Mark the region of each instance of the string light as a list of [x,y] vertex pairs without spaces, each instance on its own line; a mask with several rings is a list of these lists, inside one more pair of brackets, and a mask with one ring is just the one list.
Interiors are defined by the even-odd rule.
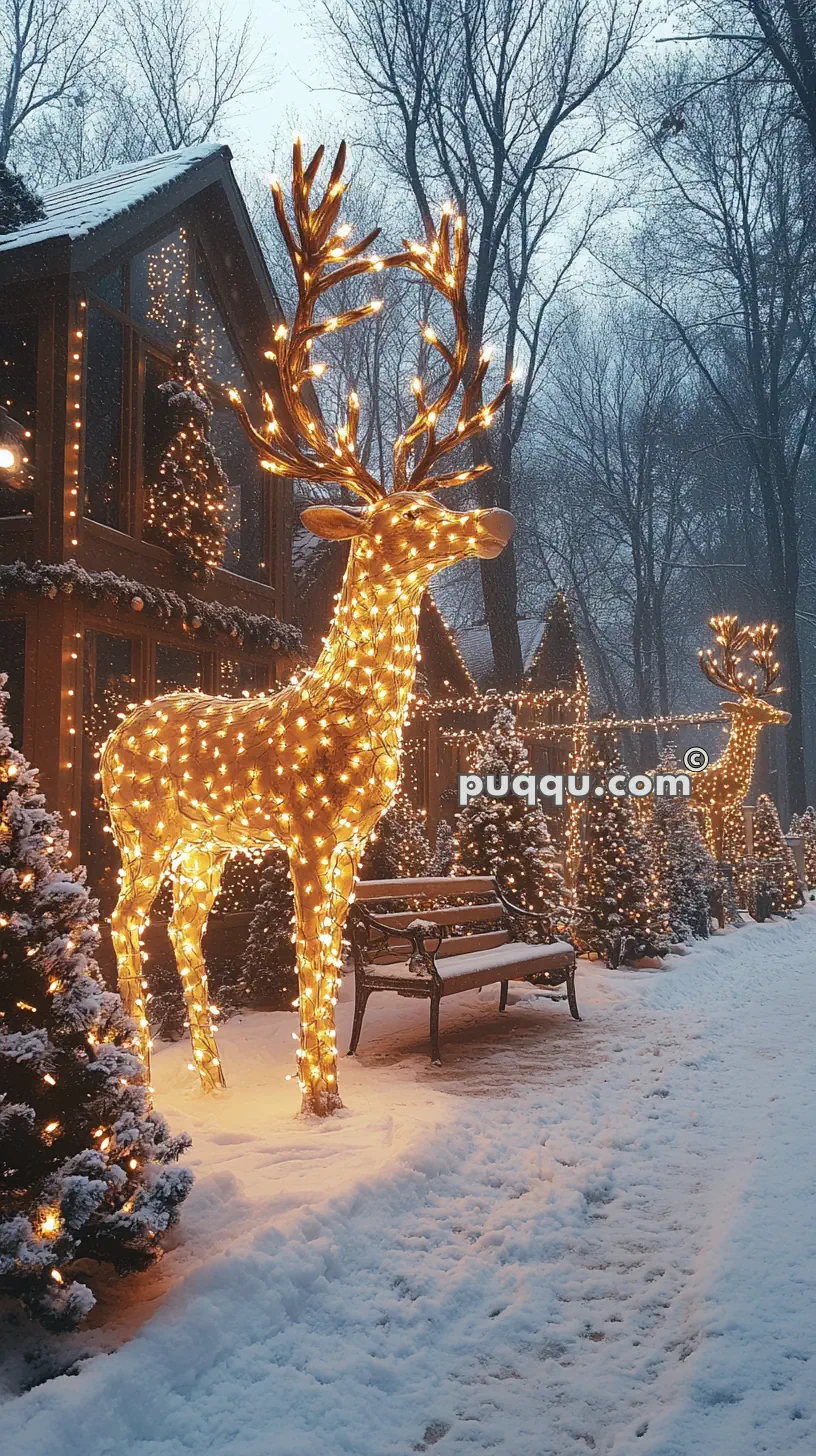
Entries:
[[[175,906],[169,926],[187,1005],[195,1069],[205,1089],[224,1084],[208,1000],[201,938],[229,854],[280,846],[288,853],[295,895],[299,992],[298,1079],[305,1111],[325,1115],[340,1107],[334,1013],[340,982],[342,932],[365,843],[396,791],[400,775],[403,727],[415,679],[420,603],[433,574],[467,557],[496,557],[512,535],[513,519],[501,510],[448,511],[426,492],[480,474],[482,467],[448,476],[432,473],[439,459],[487,422],[478,401],[488,362],[482,360],[464,391],[457,428],[441,437],[420,404],[408,432],[394,446],[395,493],[389,495],[355,455],[359,402],[352,391],[344,423],[330,438],[301,385],[314,376],[309,346],[330,329],[313,315],[327,288],[375,267],[364,254],[376,233],[346,248],[335,229],[343,193],[344,146],[338,153],[322,201],[313,208],[308,201],[324,150],[304,166],[298,141],[292,154],[296,239],[277,184],[271,191],[277,219],[298,279],[298,302],[292,329],[277,328],[274,349],[286,416],[276,419],[268,396],[264,406],[274,431],[255,432],[236,390],[232,402],[262,463],[281,475],[341,483],[364,500],[362,514],[334,506],[312,506],[303,513],[304,524],[321,538],[351,540],[348,566],[332,625],[316,665],[271,698],[236,701],[181,693],[141,706],[114,730],[103,749],[99,770],[123,863],[122,889],[111,920],[123,1000],[140,1025],[143,1057],[149,1056],[150,1035],[140,960],[140,937],[165,871],[174,878]],[[436,345],[448,367],[448,379],[427,409],[438,420],[463,382],[467,359],[467,234],[462,220],[443,215],[432,253],[414,244],[382,266],[409,266],[451,303],[456,327],[456,346]],[[332,317],[331,332],[371,315],[371,304]],[[510,386],[507,382],[489,408],[494,414]]]

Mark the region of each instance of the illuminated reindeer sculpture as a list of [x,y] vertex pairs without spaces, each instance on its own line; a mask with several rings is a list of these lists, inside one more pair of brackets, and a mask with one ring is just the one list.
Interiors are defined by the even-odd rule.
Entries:
[[[320,537],[352,540],[347,570],[332,625],[316,665],[273,697],[233,700],[180,692],[142,705],[115,729],[102,751],[101,775],[114,833],[123,859],[123,878],[112,924],[122,995],[141,1030],[143,1056],[150,1052],[139,937],[165,873],[172,875],[174,907],[169,927],[187,1006],[195,1069],[207,1090],[224,1082],[213,1030],[201,940],[226,862],[235,851],[259,853],[276,844],[288,853],[295,896],[300,1026],[298,1058],[303,1110],[325,1115],[341,1106],[337,1080],[334,1014],[341,963],[341,937],[363,848],[398,786],[403,723],[415,677],[419,611],[423,594],[433,574],[467,557],[496,558],[513,535],[513,517],[499,509],[448,510],[430,493],[471,479],[489,466],[433,474],[440,459],[487,425],[511,386],[508,380],[490,405],[479,403],[489,359],[485,353],[470,370],[465,292],[468,250],[465,220],[444,209],[438,231],[387,260],[364,255],[377,233],[347,247],[348,225],[336,226],[342,200],[345,148],[341,146],[322,199],[312,208],[309,198],[323,154],[322,147],[304,169],[298,141],[293,158],[293,232],[278,183],[271,186],[276,215],[298,282],[298,303],[291,331],[279,326],[270,355],[278,374],[284,407],[278,418],[268,397],[264,432],[255,432],[237,394],[232,399],[263,466],[281,476],[342,484],[362,499],[362,509],[319,504],[303,511],[303,522]],[[325,366],[311,361],[312,347],[323,335],[370,315],[382,305],[376,300],[337,317],[315,319],[315,309],[331,286],[354,276],[397,266],[409,268],[451,304],[456,342],[448,348],[426,323],[423,336],[444,362],[444,382],[431,399],[414,379],[415,416],[393,447],[393,491],[371,475],[355,453],[359,400],[350,394],[346,421],[331,438],[303,386],[321,376]],[[460,385],[465,385],[457,418],[446,432],[441,423]]]
[[[710,647],[699,652],[700,665],[707,679],[736,696],[737,701],[725,700],[720,706],[732,719],[729,742],[717,761],[692,775],[692,804],[703,815],[708,845],[717,859],[722,857],[723,833],[728,814],[741,806],[751,787],[759,731],[765,724],[787,724],[791,715],[766,700],[768,695],[782,692],[778,682],[781,666],[774,654],[778,628],[766,623],[756,626],[741,625],[735,615],[720,615],[709,620],[719,651]],[[758,671],[747,674],[742,670],[745,650],[751,644],[748,659]]]

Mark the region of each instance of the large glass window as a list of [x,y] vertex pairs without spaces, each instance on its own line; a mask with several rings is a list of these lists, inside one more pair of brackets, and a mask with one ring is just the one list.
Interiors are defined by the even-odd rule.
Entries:
[[5,692],[9,695],[5,708],[5,717],[12,736],[13,746],[22,749],[24,711],[26,624],[25,617],[0,621],[0,673],[6,674]]
[[203,675],[203,658],[201,653],[161,643],[156,646],[156,675],[155,696],[176,691],[202,689]]
[[124,333],[123,326],[101,309],[89,307],[88,316],[85,432],[85,516],[117,529],[121,524],[122,408]]
[[117,897],[117,878],[120,865],[119,855],[109,830],[109,823],[97,777],[99,754],[104,741],[135,695],[134,644],[131,639],[87,629],[84,636],[83,720],[81,808],[81,858],[87,869],[90,888],[99,897],[102,914],[110,914]]
[[222,696],[233,697],[242,697],[245,693],[250,695],[258,693],[265,685],[265,670],[258,664],[250,663],[234,659],[223,659],[220,665],[220,692]]
[[37,372],[37,320],[11,321],[0,318],[0,446],[8,449],[15,458],[13,468],[0,470],[0,516],[31,514],[33,505],[34,432],[36,421]]
[[190,335],[189,305],[190,296],[189,246],[185,230],[181,227],[135,257],[131,267],[131,313],[135,321],[142,325],[152,334],[175,347],[178,341]]

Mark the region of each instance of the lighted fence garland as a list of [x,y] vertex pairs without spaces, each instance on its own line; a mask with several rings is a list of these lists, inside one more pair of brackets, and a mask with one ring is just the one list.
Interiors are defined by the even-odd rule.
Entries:
[[[342,931],[365,843],[397,790],[404,723],[415,678],[420,603],[432,575],[465,557],[496,557],[512,535],[512,516],[493,508],[460,512],[443,508],[428,492],[471,479],[485,467],[434,475],[434,464],[457,445],[488,425],[510,386],[508,381],[490,406],[480,403],[489,358],[483,354],[462,393],[458,418],[448,433],[436,432],[465,375],[469,354],[466,304],[467,236],[463,220],[444,210],[438,231],[390,260],[363,256],[375,235],[349,246],[348,226],[335,227],[344,189],[342,147],[322,199],[314,208],[308,202],[323,150],[304,168],[297,141],[293,161],[294,233],[289,224],[278,184],[273,185],[274,206],[298,282],[299,301],[291,333],[279,327],[272,354],[287,414],[277,419],[268,399],[265,432],[255,432],[237,396],[235,406],[262,463],[276,474],[344,484],[364,500],[362,513],[325,505],[306,509],[303,523],[325,539],[351,539],[349,562],[330,632],[316,665],[273,697],[231,700],[179,693],[138,708],[113,733],[103,749],[100,768],[113,828],[123,858],[123,883],[112,923],[122,993],[141,1026],[143,1056],[149,1055],[149,1028],[139,938],[165,872],[173,877],[174,905],[170,928],[188,1010],[194,1066],[205,1089],[223,1084],[200,941],[228,856],[239,851],[258,852],[278,844],[288,852],[295,900],[299,989],[298,1077],[305,1111],[326,1114],[340,1106],[334,1009],[339,983]],[[346,420],[330,439],[320,415],[311,412],[302,385],[324,372],[310,357],[316,339],[375,311],[373,304],[316,322],[314,308],[333,282],[395,265],[409,268],[450,302],[456,325],[456,343],[449,348],[426,325],[423,336],[445,364],[445,382],[430,400],[420,379],[414,379],[415,417],[393,447],[394,492],[390,495],[359,461],[355,451],[359,401],[351,394]]]

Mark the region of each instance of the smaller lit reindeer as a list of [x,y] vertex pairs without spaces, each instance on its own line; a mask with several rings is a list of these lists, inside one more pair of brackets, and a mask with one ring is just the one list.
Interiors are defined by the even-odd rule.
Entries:
[[[403,725],[415,678],[420,602],[433,574],[467,557],[496,558],[511,538],[514,519],[502,509],[447,510],[431,493],[473,479],[488,465],[435,473],[440,460],[489,424],[510,387],[509,379],[490,405],[480,402],[489,356],[471,359],[465,296],[468,250],[465,220],[444,209],[438,230],[394,257],[381,259],[365,254],[376,234],[349,245],[350,226],[337,224],[343,193],[344,146],[340,149],[322,198],[314,207],[309,200],[323,154],[321,147],[305,168],[297,141],[293,156],[292,230],[278,183],[271,189],[277,218],[297,278],[298,302],[291,330],[280,326],[269,354],[278,376],[284,409],[277,415],[268,398],[264,431],[254,430],[238,395],[232,399],[263,466],[278,476],[342,484],[361,500],[362,508],[316,505],[303,512],[304,523],[320,537],[351,540],[348,567],[331,627],[316,665],[273,697],[233,700],[180,692],[142,705],[114,729],[101,754],[101,775],[113,829],[123,860],[122,886],[111,921],[121,992],[140,1027],[143,1055],[148,1057],[149,1031],[139,936],[165,874],[172,876],[174,904],[169,930],[185,995],[195,1067],[205,1089],[224,1083],[213,1030],[201,940],[227,859],[237,851],[260,853],[277,844],[288,852],[296,907],[299,1031],[298,1064],[303,1110],[325,1116],[341,1105],[337,1082],[334,1012],[341,964],[341,937],[363,849],[398,784]],[[393,446],[393,490],[372,475],[356,453],[359,400],[352,391],[345,422],[330,435],[306,388],[325,371],[311,352],[321,337],[378,311],[377,299],[338,316],[315,316],[329,289],[345,279],[398,266],[408,268],[451,305],[456,340],[446,345],[426,323],[423,336],[442,362],[442,383],[429,397],[420,378],[414,379],[415,416]],[[443,418],[462,386],[461,403],[448,428]]]
[[[732,718],[729,740],[721,756],[706,768],[692,775],[692,804],[703,815],[708,844],[715,857],[722,858],[723,831],[729,812],[741,806],[751,787],[759,732],[764,725],[788,723],[791,715],[766,699],[783,691],[778,684],[781,666],[774,653],[778,627],[765,623],[755,626],[741,625],[736,615],[720,615],[711,619],[709,624],[715,635],[716,647],[699,650],[700,667],[710,681],[737,697],[721,702],[721,709]],[[753,673],[742,666],[749,646],[748,661],[754,668]]]

